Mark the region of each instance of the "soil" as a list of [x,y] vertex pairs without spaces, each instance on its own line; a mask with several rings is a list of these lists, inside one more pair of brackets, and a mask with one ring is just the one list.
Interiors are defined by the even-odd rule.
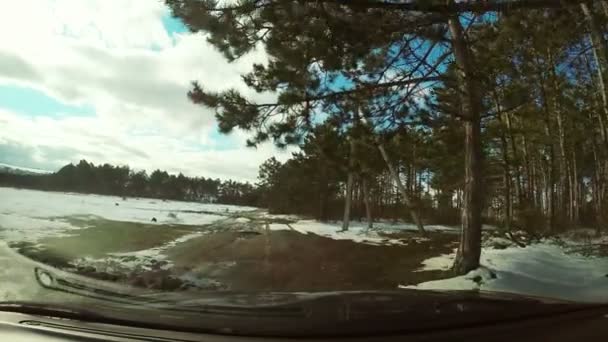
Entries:
[[[119,282],[150,289],[171,291],[180,290],[286,291],[394,290],[399,285],[410,285],[451,276],[450,271],[418,271],[423,260],[452,251],[457,245],[458,234],[431,232],[427,239],[422,239],[414,232],[391,233],[387,238],[398,239],[405,244],[380,246],[333,239],[312,234],[304,234],[291,230],[270,231],[264,228],[270,223],[286,219],[270,219],[257,212],[248,212],[245,216],[249,221],[238,220],[234,213],[224,219],[202,227],[178,227],[136,224],[101,220],[81,222],[85,228],[72,232],[70,236],[47,238],[35,243],[17,242],[10,246],[28,257],[55,267],[96,279]],[[124,271],[111,271],[86,265],[75,261],[86,255],[90,257],[103,257],[110,253],[134,251],[157,247],[193,231],[202,232],[200,236],[164,249],[162,259],[146,261],[147,267]]]

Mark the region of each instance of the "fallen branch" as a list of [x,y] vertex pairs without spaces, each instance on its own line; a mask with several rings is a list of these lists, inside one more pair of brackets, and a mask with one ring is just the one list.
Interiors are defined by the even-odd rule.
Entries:
[[527,245],[524,243],[520,241],[512,234],[513,233],[509,231],[505,233],[505,234],[509,240],[516,244],[518,246],[522,248],[525,248]]

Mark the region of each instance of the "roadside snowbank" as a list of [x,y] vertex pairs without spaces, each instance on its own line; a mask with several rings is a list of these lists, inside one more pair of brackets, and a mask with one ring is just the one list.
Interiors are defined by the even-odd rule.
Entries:
[[[340,221],[336,222],[326,223],[313,220],[301,220],[294,223],[288,224],[273,223],[269,225],[270,230],[293,230],[303,234],[314,234],[330,238],[336,240],[350,240],[358,243],[362,243],[374,245],[406,245],[412,242],[416,243],[426,241],[428,241],[428,238],[413,235],[406,238],[390,238],[385,236],[381,236],[382,233],[389,234],[393,234],[406,231],[406,232],[417,231],[416,225],[400,223],[395,224],[384,222],[374,223],[374,227],[370,230],[365,222],[351,222],[348,231],[341,232],[342,224]],[[444,226],[435,225],[433,226],[425,226],[425,229],[430,232],[437,231],[443,232],[454,231],[455,228]]]
[[[507,292],[535,296],[587,302],[608,302],[608,258],[596,257],[587,257],[576,254],[566,254],[563,248],[549,242],[544,242],[523,248],[517,247],[511,247],[504,249],[483,249],[481,257],[482,267],[463,276],[422,283],[412,286],[399,286],[403,288],[408,288],[432,290],[466,290],[477,289],[488,291]],[[445,270],[447,265],[451,265],[455,256],[454,254],[444,255],[426,260],[422,270]]]

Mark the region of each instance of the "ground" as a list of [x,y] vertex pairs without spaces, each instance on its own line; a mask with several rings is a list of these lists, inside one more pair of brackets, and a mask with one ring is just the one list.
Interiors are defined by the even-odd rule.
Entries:
[[339,233],[341,222],[324,223],[287,216],[272,216],[261,209],[145,199],[127,199],[105,196],[57,193],[0,188],[2,198],[14,199],[0,204],[0,235],[12,248],[33,259],[85,276],[159,290],[312,291],[357,290],[393,290],[399,287],[412,287],[422,289],[474,289],[512,292],[577,300],[608,299],[608,259],[601,254],[607,251],[603,240],[592,237],[585,231],[541,241],[528,241],[525,236],[508,237],[490,227],[485,228],[481,268],[465,276],[454,277],[450,270],[458,238],[457,227],[428,226],[429,235],[421,238],[411,224],[376,222],[374,229],[367,229],[365,223],[353,222],[348,232]]

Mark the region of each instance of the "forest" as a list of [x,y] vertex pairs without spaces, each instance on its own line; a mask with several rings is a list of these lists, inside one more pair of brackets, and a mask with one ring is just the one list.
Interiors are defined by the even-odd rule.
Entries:
[[0,172],[0,186],[5,186],[43,190],[86,193],[127,197],[146,197],[173,200],[242,205],[258,205],[258,193],[252,184],[240,182],[199,177],[188,177],[181,174],[175,175],[157,169],[149,174],[144,170],[133,170],[128,165],[116,166],[105,164],[96,165],[85,160],[81,160],[78,164],[68,164],[53,174],[18,174],[7,172]]
[[270,141],[279,147],[298,146],[297,151],[285,163],[272,158],[261,164],[256,184],[172,175],[159,170],[150,173],[106,164],[97,166],[85,161],[64,167],[53,175],[0,175],[0,185],[56,190],[260,206],[278,214],[296,214],[322,220],[342,220],[342,230],[348,230],[350,219],[366,220],[370,226],[378,219],[403,220],[417,224],[420,234],[426,234],[424,225],[438,223],[462,226],[455,271],[463,274],[479,266],[482,223],[491,223],[507,231],[519,229],[537,235],[548,235],[576,227],[593,227],[599,235],[608,229],[608,87],[608,2],[596,0],[416,1],[243,0],[231,6],[211,0],[165,0],[174,15],[196,34],[203,34],[230,62],[262,49],[269,60],[264,64],[253,64],[251,72],[241,75],[246,88],[213,92],[195,80],[187,96],[193,103],[213,109],[222,134],[241,129],[249,134],[250,147]]
[[238,129],[250,132],[249,146],[272,140],[277,146],[298,145],[302,150],[284,165],[272,159],[263,164],[260,174],[261,199],[274,211],[307,213],[322,219],[342,215],[345,229],[352,214],[373,217],[400,215],[416,223],[422,235],[429,219],[457,221],[463,226],[454,271],[463,274],[479,266],[482,221],[493,220],[506,229],[517,227],[545,234],[580,225],[604,229],[607,216],[606,200],[608,175],[608,90],[605,85],[608,67],[608,4],[604,1],[575,0],[447,1],[314,1],[244,0],[232,5],[215,1],[165,0],[174,14],[194,33],[203,34],[230,62],[260,49],[269,57],[267,63],[256,64],[242,76],[248,89],[208,90],[205,84],[194,81],[188,96],[192,102],[214,110],[222,133]]

